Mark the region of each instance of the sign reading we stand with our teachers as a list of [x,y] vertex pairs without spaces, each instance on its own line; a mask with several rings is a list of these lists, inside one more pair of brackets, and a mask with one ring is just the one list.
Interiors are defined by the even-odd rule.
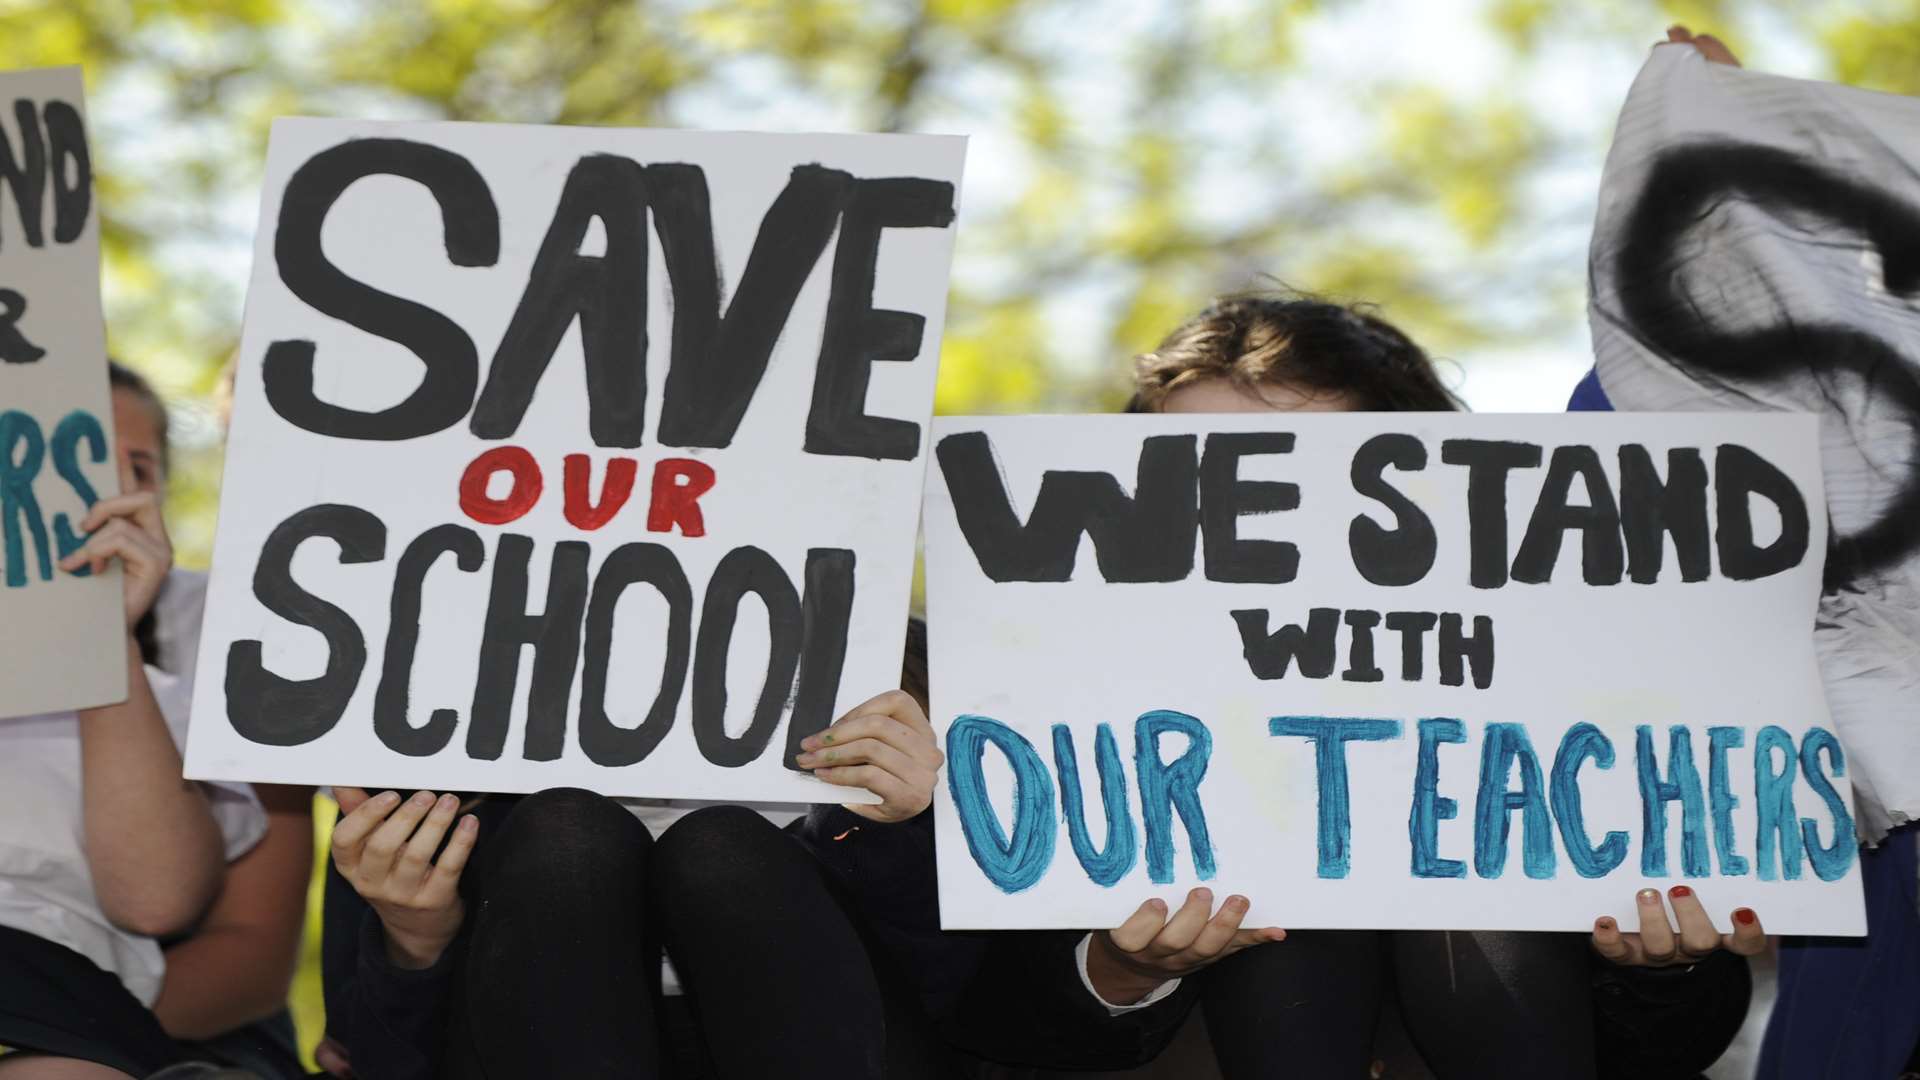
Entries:
[[830,802],[869,798],[791,768],[798,742],[868,697],[897,686],[964,141],[932,136],[788,135],[291,119],[276,123],[269,153],[187,762],[192,777],[509,792],[575,785],[614,795]]
[[1811,635],[1827,537],[1816,418],[1794,414],[1594,415],[1299,414],[948,418],[937,421],[925,519],[933,721],[944,737],[948,773],[936,801],[942,920],[948,928],[1115,927],[1149,896],[1177,904],[1197,884],[1252,899],[1245,926],[1585,930],[1606,913],[1631,926],[1635,891],[1690,883],[1726,931],[1734,907],[1754,907],[1771,932],[1855,935],[1865,932],[1848,760],[1828,717]]

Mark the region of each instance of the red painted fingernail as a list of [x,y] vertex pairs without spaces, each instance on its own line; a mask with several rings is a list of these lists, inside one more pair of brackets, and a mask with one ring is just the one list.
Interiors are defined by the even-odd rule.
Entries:
[[1757,920],[1757,916],[1750,908],[1743,908],[1745,907],[1736,909],[1733,913],[1733,917],[1736,922],[1745,925],[1753,925]]
[[1675,885],[1669,891],[1669,895],[1674,898],[1683,898],[1691,896],[1692,892],[1691,888],[1685,885]]

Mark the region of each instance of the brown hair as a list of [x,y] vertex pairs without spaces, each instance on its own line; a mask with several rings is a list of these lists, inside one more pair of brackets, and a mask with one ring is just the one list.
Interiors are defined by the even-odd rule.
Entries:
[[1302,293],[1245,293],[1225,297],[1172,330],[1155,350],[1134,358],[1134,393],[1127,412],[1158,412],[1174,389],[1211,379],[1225,379],[1244,390],[1282,383],[1305,391],[1344,394],[1365,411],[1455,411],[1464,406],[1444,384],[1430,357],[1412,340],[1365,305],[1344,306]]
[[110,390],[126,390],[135,395],[150,412],[155,423],[159,440],[162,472],[170,475],[170,423],[168,409],[148,380],[141,374],[115,360],[108,359]]

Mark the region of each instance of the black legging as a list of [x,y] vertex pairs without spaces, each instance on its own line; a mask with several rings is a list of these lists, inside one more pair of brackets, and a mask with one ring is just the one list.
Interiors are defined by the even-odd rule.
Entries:
[[1585,939],[1573,934],[1410,931],[1318,931],[1291,933],[1285,942],[1245,950],[1204,972],[1203,1000],[1208,1030],[1223,1074],[1227,1079],[1354,1080],[1368,1076],[1385,994],[1395,992],[1409,1037],[1438,1080],[1496,1080],[1543,1077],[1587,1080],[1595,1075],[1592,1001]]
[[[481,845],[462,882],[470,931],[455,966],[446,1075],[459,1080],[552,1076],[574,1078],[666,1076],[876,1078],[884,1075],[889,1047],[888,1006],[853,917],[828,885],[821,867],[799,844],[752,810],[734,806],[704,807],[673,824],[657,842],[633,816],[608,799],[573,789],[554,789],[524,798]],[[691,1052],[664,1035],[656,988],[663,945],[688,993],[698,1034]]]

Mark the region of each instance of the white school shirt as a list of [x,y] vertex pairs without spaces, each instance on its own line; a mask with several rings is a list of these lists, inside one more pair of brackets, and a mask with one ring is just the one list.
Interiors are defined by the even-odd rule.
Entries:
[[[0,925],[30,933],[75,951],[118,978],[134,997],[149,1007],[157,998],[166,966],[157,941],[115,927],[100,910],[85,855],[82,817],[81,750],[77,714],[64,712],[0,720]],[[266,832],[267,818],[249,784],[204,784],[203,788],[222,836],[226,859],[235,860],[253,847]],[[177,748],[185,746],[192,675],[177,676],[148,665],[145,673]],[[179,583],[170,576],[167,588],[197,630],[197,576],[177,571]],[[167,660],[176,635],[166,622],[170,604],[161,604],[158,617],[162,631],[162,657]]]

